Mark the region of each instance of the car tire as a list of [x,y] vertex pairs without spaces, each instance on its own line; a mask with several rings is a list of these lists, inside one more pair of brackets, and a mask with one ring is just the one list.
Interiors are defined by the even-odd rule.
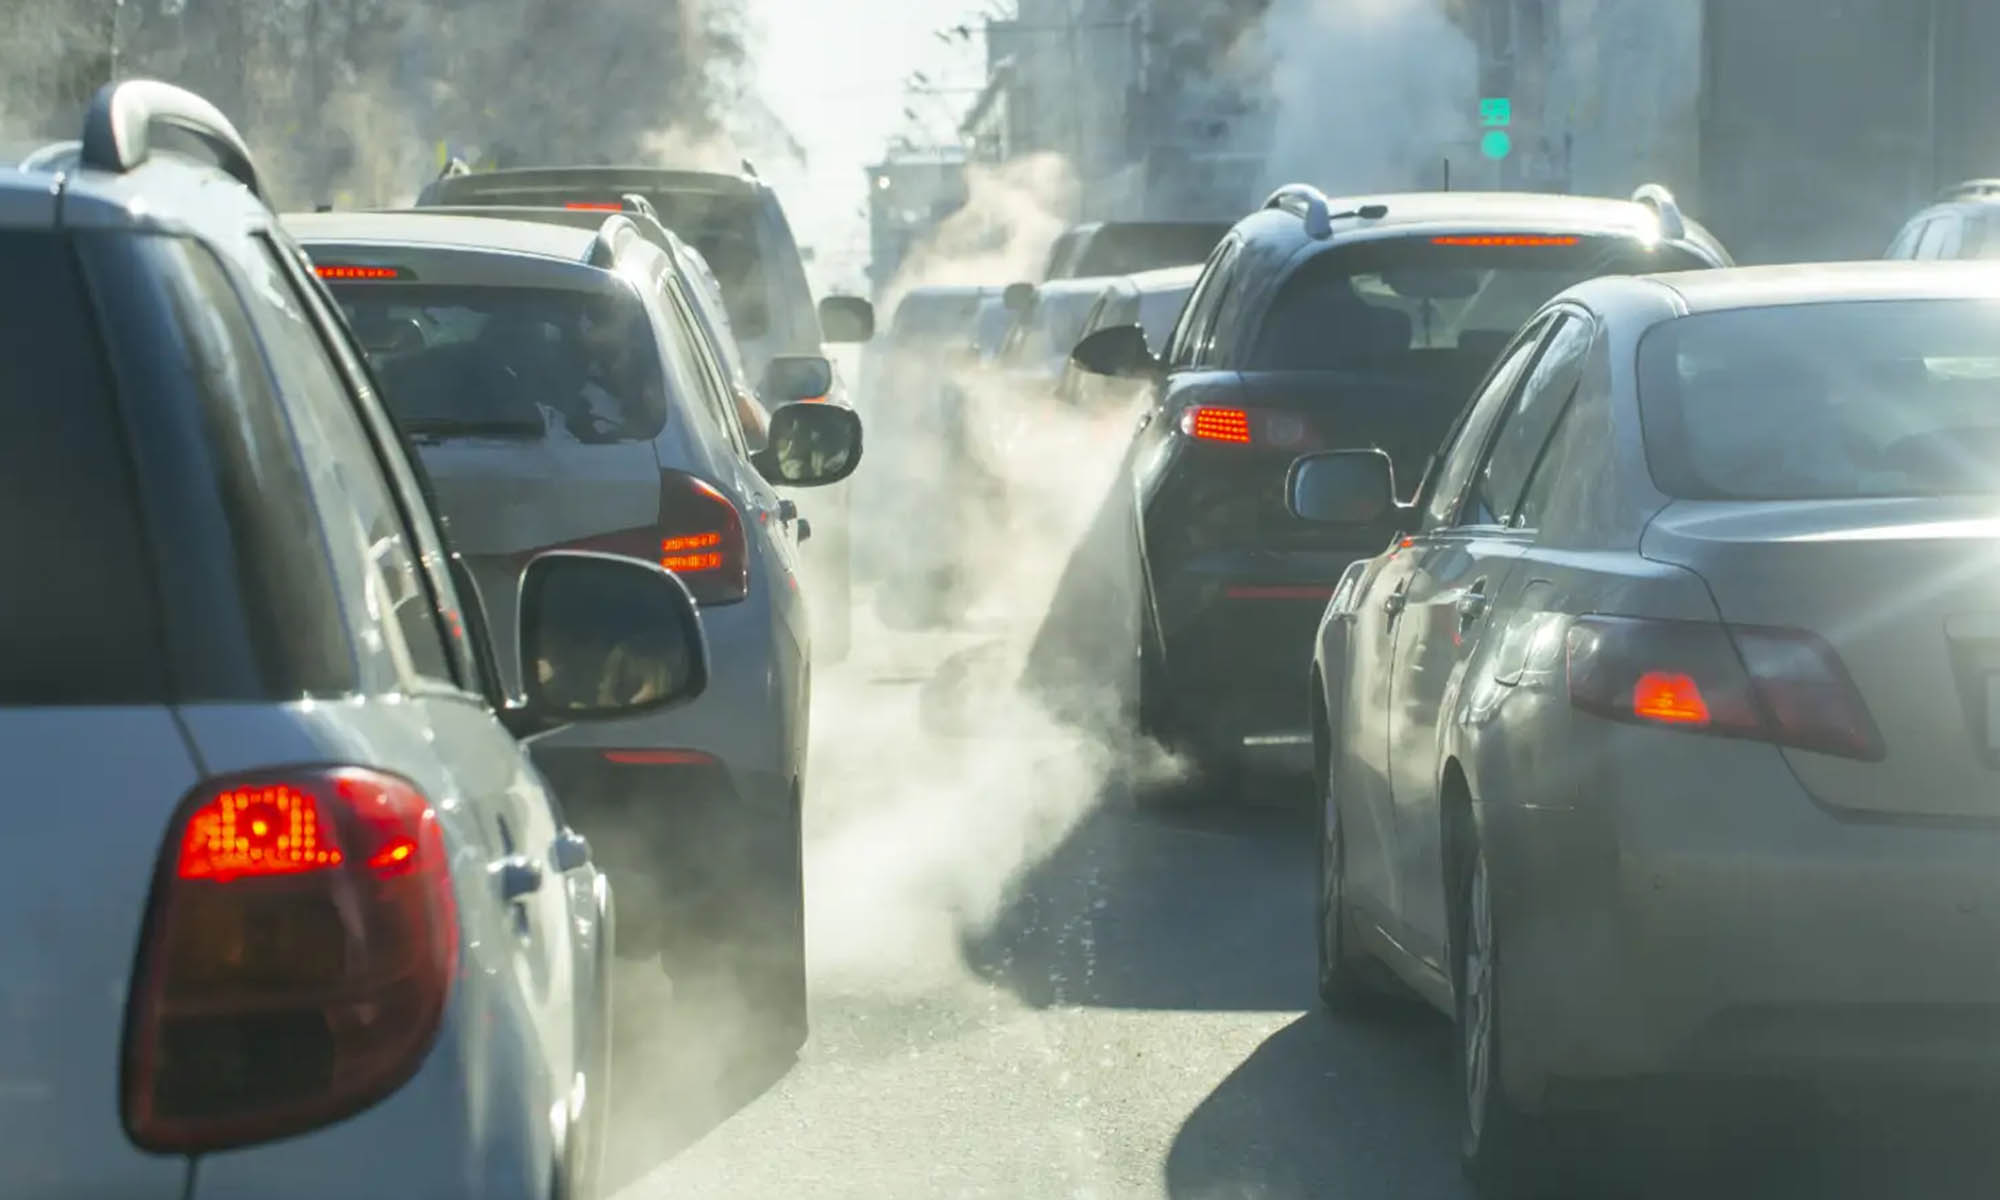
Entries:
[[1520,1108],[1507,1093],[1500,1066],[1504,1048],[1499,979],[1503,960],[1486,853],[1466,819],[1458,872],[1452,947],[1459,1074],[1464,1104],[1460,1162],[1480,1200],[1526,1200],[1547,1195],[1556,1184],[1549,1122]]
[[1351,920],[1345,902],[1345,858],[1344,823],[1332,792],[1331,771],[1322,771],[1325,780],[1320,784],[1317,922],[1316,927],[1318,992],[1323,1005],[1331,1012],[1344,1015],[1364,1011],[1385,998],[1370,974],[1373,964],[1356,952]]

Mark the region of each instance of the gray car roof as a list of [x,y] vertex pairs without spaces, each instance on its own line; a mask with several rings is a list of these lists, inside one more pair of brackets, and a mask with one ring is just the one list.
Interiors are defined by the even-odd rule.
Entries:
[[282,225],[300,242],[394,244],[508,252],[582,263],[594,243],[598,231],[548,223],[451,215],[431,215],[420,209],[391,212],[372,212],[289,214],[282,217]]
[[1674,292],[1689,313],[1826,302],[1925,299],[2000,299],[2000,274],[1992,264],[1966,261],[1908,261],[1886,260],[1849,263],[1797,264],[1669,273],[1643,277]]

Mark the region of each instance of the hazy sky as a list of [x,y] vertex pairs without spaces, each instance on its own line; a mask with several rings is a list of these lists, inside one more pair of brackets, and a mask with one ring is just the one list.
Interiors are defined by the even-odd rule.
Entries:
[[824,0],[749,0],[761,88],[768,102],[806,148],[811,160],[804,178],[759,165],[775,181],[800,241],[815,248],[815,284],[865,291],[866,234],[864,165],[880,160],[890,136],[913,129],[903,110],[916,109],[931,140],[955,139],[956,118],[974,98],[971,94],[907,95],[904,82],[914,70],[927,75],[934,89],[974,88],[983,81],[984,39],[976,34],[969,44],[940,42],[935,31],[963,22],[979,29],[981,0],[864,0],[857,4],[828,3]]

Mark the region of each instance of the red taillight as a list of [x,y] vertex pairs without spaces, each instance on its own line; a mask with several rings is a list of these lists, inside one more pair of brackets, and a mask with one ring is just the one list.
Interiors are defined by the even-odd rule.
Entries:
[[1441,246],[1489,248],[1494,247],[1569,247],[1579,244],[1580,238],[1573,236],[1499,234],[1484,235],[1451,235],[1432,237],[1432,244]]
[[457,966],[460,932],[448,860],[435,813],[423,795],[403,779],[357,768],[301,770],[207,786],[180,809],[152,898],[128,1012],[123,1089],[124,1123],[136,1144],[160,1152],[195,1153],[288,1136],[357,1112],[400,1086],[419,1066],[440,1024]]
[[1239,445],[1249,445],[1298,453],[1320,448],[1320,440],[1309,422],[1300,414],[1282,409],[1197,406],[1182,410],[1178,426],[1184,435],[1200,441]]
[[624,209],[622,203],[612,202],[567,202],[564,207],[570,210],[620,212]]
[[1578,619],[1569,631],[1567,678],[1571,701],[1579,709],[1616,720],[1665,725],[1725,736],[1757,739],[1871,762],[1884,754],[1878,731],[1835,651],[1807,631],[1686,621],[1591,616]]
[[323,279],[337,281],[378,281],[400,279],[405,275],[400,268],[392,267],[337,264],[315,264],[315,271]]
[[678,470],[661,471],[658,517],[654,526],[565,542],[565,548],[594,550],[652,561],[678,574],[699,604],[724,604],[742,600],[748,591],[748,547],[741,518],[734,504],[714,486]]
[[605,760],[618,765],[675,766],[702,766],[713,765],[717,762],[713,757],[700,751],[679,749],[611,749],[602,752]]

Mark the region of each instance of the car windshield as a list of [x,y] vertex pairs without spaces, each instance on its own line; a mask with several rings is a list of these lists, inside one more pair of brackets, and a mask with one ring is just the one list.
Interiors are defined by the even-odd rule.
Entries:
[[631,293],[409,284],[349,284],[332,287],[377,371],[389,407],[406,430],[417,436],[535,438],[561,435],[592,443],[651,439],[664,423],[666,394],[658,351],[644,306]]
[[1928,300],[1830,303],[1707,313],[1659,325],[1641,341],[1639,394],[1648,460],[1657,483],[1672,496],[1707,499],[1828,499],[2000,492],[2000,301]]

